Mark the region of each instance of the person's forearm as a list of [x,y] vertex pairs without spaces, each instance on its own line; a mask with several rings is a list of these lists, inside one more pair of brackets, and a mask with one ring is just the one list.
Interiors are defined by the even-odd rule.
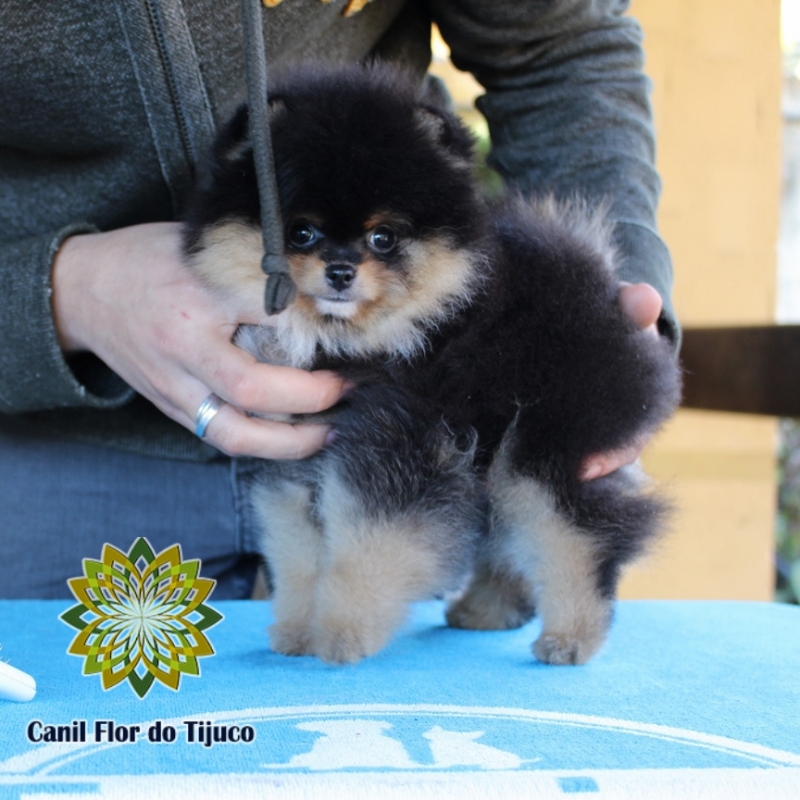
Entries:
[[88,385],[78,380],[70,368],[60,344],[53,319],[51,274],[53,261],[64,240],[73,235],[93,230],[92,225],[76,224],[58,231],[26,239],[0,244],[0,288],[3,298],[3,311],[0,317],[0,412],[8,414],[77,406],[104,408],[117,406],[127,401],[133,393],[120,382],[102,381],[103,391],[94,391],[94,384]]
[[591,203],[608,202],[610,219],[616,224],[615,244],[619,252],[619,275],[623,281],[651,283],[661,295],[665,308],[662,327],[675,339],[677,327],[671,305],[672,269],[668,252],[657,233],[655,214],[661,185],[654,164],[654,135],[649,98],[649,82],[643,72],[642,34],[636,21],[622,14],[628,4],[622,0],[559,0],[549,3],[520,3],[504,0],[489,4],[475,0],[432,0],[433,14],[451,48],[454,65],[472,72],[488,92],[477,103],[489,123],[492,145],[489,161],[508,183],[526,192],[553,193],[560,198],[584,197]]

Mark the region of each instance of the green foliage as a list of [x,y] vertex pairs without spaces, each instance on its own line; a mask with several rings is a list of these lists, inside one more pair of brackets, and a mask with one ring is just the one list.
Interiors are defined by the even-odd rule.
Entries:
[[800,603],[800,420],[786,420],[780,422],[781,443],[779,457],[779,485],[777,527],[776,531],[777,565],[778,569],[776,599],[783,602]]
[[476,151],[478,158],[478,162],[476,168],[478,178],[489,196],[499,196],[504,191],[504,185],[501,176],[487,165],[486,161],[490,147],[490,141],[487,129],[483,126],[475,126],[471,129],[476,138]]

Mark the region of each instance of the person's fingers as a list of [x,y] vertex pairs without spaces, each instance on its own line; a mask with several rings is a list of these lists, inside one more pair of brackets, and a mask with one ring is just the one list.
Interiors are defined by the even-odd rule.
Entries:
[[290,367],[260,363],[248,353],[229,343],[223,343],[214,348],[208,348],[201,364],[192,371],[193,376],[213,392],[241,410],[253,413],[280,413],[295,414],[316,413],[331,407],[340,400],[347,386],[346,380],[335,373],[327,371],[310,372]]
[[579,480],[588,481],[602,477],[634,462],[640,456],[642,451],[649,440],[649,435],[641,435],[631,444],[625,447],[588,456],[582,462],[579,473]]
[[[337,402],[348,384],[336,374],[324,371],[310,373],[297,369],[259,364],[248,354],[226,341],[220,348],[225,365],[214,371],[212,378],[198,377],[192,372],[203,373],[203,369],[192,369],[191,365],[177,365],[169,358],[131,376],[130,384],[168,416],[194,433],[197,413],[204,399],[213,393],[226,402],[208,424],[204,439],[228,455],[235,456],[245,455],[273,459],[304,458],[322,448],[330,426],[307,423],[296,425],[248,416],[246,412],[257,414],[300,414],[321,411]],[[233,362],[233,367],[225,363],[227,357]]]
[[[619,301],[623,310],[635,323],[641,329],[658,337],[657,321],[661,313],[663,305],[661,297],[655,288],[648,284],[620,282]],[[603,477],[635,461],[640,455],[650,438],[649,434],[642,434],[632,444],[615,450],[592,454],[584,459],[579,470],[579,480],[588,481]]]
[[[230,456],[249,456],[268,459],[298,459],[308,457],[323,447],[331,432],[330,425],[311,423],[294,424],[249,416],[225,401],[207,423],[203,440]],[[212,392],[203,384],[186,373],[178,380],[171,374],[155,385],[144,379],[141,383],[134,382],[134,388],[149,400],[163,413],[192,432],[196,433],[197,415],[202,403]]]
[[652,329],[656,333],[656,324],[662,309],[662,300],[655,288],[645,283],[632,284],[628,283],[621,283],[619,291],[619,299],[621,307],[640,329]]
[[229,404],[222,406],[208,424],[203,440],[232,457],[247,455],[267,459],[300,459],[308,457],[323,447],[330,432],[330,427],[326,425],[310,424],[295,425],[249,417],[239,412]]

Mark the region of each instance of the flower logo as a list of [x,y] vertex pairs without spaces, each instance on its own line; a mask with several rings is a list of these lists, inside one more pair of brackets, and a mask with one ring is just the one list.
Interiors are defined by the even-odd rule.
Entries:
[[145,697],[156,680],[173,690],[178,691],[181,675],[200,676],[199,657],[214,655],[214,650],[204,631],[221,621],[223,616],[204,602],[215,586],[215,580],[199,577],[201,562],[197,559],[183,562],[180,545],[173,545],[156,555],[146,538],[137,538],[127,554],[108,544],[104,545],[100,561],[83,559],[84,576],[70,579],[67,583],[79,603],[66,611],[58,618],[79,631],[66,652],[84,658],[83,675],[100,674],[103,690],[108,690],[127,680],[140,699]]

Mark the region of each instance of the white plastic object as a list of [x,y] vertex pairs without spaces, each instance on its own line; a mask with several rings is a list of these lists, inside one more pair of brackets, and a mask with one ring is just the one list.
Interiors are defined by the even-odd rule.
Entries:
[[33,699],[36,693],[36,683],[33,677],[22,671],[0,660],[0,699],[7,699],[19,702],[27,702]]

